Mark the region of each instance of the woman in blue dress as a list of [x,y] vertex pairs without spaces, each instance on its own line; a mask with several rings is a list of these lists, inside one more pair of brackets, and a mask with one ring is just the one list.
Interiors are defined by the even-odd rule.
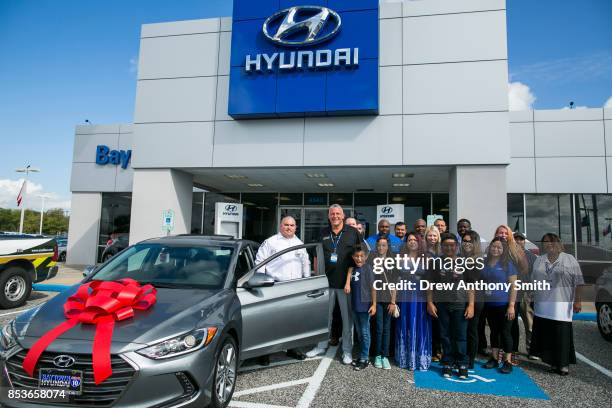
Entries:
[[400,254],[414,260],[415,263],[420,262],[417,268],[409,260],[407,268],[399,268],[400,281],[414,282],[414,290],[408,290],[398,291],[398,305],[400,309],[400,314],[396,326],[395,359],[400,368],[406,368],[410,370],[428,370],[431,364],[432,356],[432,321],[430,316],[427,312],[427,292],[419,290],[419,281],[426,277],[425,258],[420,258],[419,244],[416,233],[412,232],[407,234],[405,246],[401,250]]

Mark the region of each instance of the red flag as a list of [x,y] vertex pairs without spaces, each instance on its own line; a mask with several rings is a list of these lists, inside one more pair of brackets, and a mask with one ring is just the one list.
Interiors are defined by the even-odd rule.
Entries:
[[17,206],[20,207],[23,200],[23,195],[25,188],[26,182],[25,179],[20,190],[17,197]]

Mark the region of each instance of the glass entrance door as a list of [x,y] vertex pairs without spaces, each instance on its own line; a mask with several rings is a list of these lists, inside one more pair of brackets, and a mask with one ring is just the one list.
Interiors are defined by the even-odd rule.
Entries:
[[[317,242],[320,242],[322,232],[328,225],[328,207],[280,207],[279,212],[278,225],[280,225],[280,220],[285,216],[292,216],[296,221],[297,226],[296,231],[296,236],[300,238],[305,244]],[[346,217],[352,216],[353,210],[352,208],[346,208],[345,213]]]

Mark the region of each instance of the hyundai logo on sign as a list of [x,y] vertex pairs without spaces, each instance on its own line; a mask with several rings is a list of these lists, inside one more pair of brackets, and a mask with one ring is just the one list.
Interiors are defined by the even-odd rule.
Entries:
[[[281,45],[296,46],[301,46],[317,44],[329,39],[336,35],[341,26],[341,17],[334,11],[325,7],[313,6],[296,6],[278,12],[269,17],[263,24],[263,33],[270,40]],[[269,30],[282,18],[282,21],[272,35]],[[299,18],[304,14],[310,13],[315,12],[315,14],[311,16],[306,15],[303,19]],[[332,26],[331,30],[325,31],[325,26]]]
[[53,363],[56,367],[63,368],[67,368],[72,366],[76,363],[76,359],[74,357],[67,355],[58,355],[53,359]]
[[235,0],[233,9],[228,112],[234,119],[249,118],[317,116],[369,114],[378,114],[378,0],[329,0],[322,6],[308,4],[308,0],[283,1],[273,0]]
[[[326,7],[312,6],[296,6],[276,13],[266,19],[263,25],[263,33],[267,39],[280,45],[297,47],[301,47],[317,44],[330,39],[337,34],[341,26],[341,18],[336,12]],[[327,49],[295,51],[266,54],[246,55],[245,71],[250,73],[253,68],[257,72],[278,70],[281,71],[300,69],[325,68],[347,66],[357,66],[359,62],[359,48],[340,48],[333,50]]]
[[231,212],[235,212],[237,210],[237,206],[235,205],[226,205],[225,208],[226,211]]
[[391,214],[393,212],[393,208],[389,206],[386,206],[382,208],[381,211],[382,214]]

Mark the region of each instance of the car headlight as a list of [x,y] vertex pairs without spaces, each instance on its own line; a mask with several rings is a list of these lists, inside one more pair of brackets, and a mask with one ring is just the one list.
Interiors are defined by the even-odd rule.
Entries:
[[173,357],[191,352],[199,349],[209,344],[213,339],[217,331],[217,327],[209,327],[207,328],[197,329],[190,332],[158,343],[136,351],[138,353],[144,356],[154,359],[161,359]]
[[15,322],[14,320],[8,324],[3,327],[0,331],[0,346],[4,351],[9,350],[16,346],[17,346],[17,337],[14,326]]

